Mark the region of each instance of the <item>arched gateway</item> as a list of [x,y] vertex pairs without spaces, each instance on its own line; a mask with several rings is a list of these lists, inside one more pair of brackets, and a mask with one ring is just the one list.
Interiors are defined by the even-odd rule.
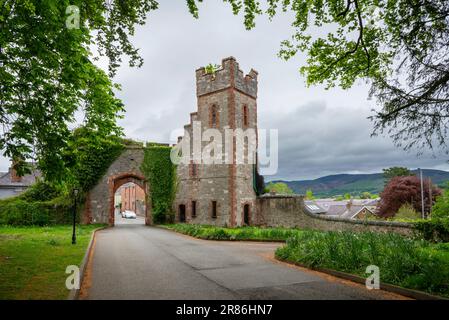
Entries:
[[106,223],[111,226],[114,225],[114,195],[118,188],[126,183],[133,182],[144,190],[146,202],[145,207],[145,222],[148,226],[152,224],[150,189],[147,181],[141,170],[141,166],[144,158],[144,151],[143,147],[137,146],[127,146],[126,148],[109,167],[107,171],[98,182],[97,185],[90,190],[87,196],[83,212],[82,223]]

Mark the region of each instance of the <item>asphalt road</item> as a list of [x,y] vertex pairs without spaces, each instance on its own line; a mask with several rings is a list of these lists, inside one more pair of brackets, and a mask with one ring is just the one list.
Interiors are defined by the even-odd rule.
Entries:
[[116,227],[97,232],[96,240],[81,292],[81,299],[397,299],[402,297],[377,290],[367,290],[364,286],[337,279],[323,274],[277,262],[273,258],[275,248],[282,244],[272,243],[228,242],[199,240],[162,229],[144,226],[141,218],[122,223],[118,217]]

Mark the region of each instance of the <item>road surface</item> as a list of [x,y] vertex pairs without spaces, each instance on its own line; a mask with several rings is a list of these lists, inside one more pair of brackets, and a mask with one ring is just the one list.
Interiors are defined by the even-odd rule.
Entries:
[[120,223],[121,217],[116,217],[116,227],[103,230],[98,232],[81,291],[80,299],[400,299],[400,296],[377,290],[367,290],[364,286],[337,279],[323,274],[281,263],[273,259],[274,251],[281,244],[271,243],[232,242],[199,240],[162,229],[144,226],[142,219],[128,220],[124,223]]

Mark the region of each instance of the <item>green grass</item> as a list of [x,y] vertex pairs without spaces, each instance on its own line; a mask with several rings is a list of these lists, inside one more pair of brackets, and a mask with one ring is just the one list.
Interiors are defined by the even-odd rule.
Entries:
[[395,234],[338,232],[327,232],[305,231],[296,236],[288,239],[286,245],[276,250],[276,257],[281,260],[301,264],[311,268],[326,268],[367,277],[366,267],[370,265],[379,266],[381,282],[449,297],[449,243],[432,244],[422,240],[415,240]]
[[65,270],[68,265],[79,265],[83,258],[93,230],[102,225],[89,225],[87,226],[77,226],[77,245],[71,245],[71,226],[31,227],[16,227],[0,226],[0,299],[66,299],[69,293],[65,286],[66,277]]
[[162,227],[195,237],[210,240],[245,240],[268,241],[284,241],[288,238],[295,236],[303,231],[297,229],[277,228],[242,227],[234,228],[215,227],[206,225],[184,224],[168,224],[160,226]]

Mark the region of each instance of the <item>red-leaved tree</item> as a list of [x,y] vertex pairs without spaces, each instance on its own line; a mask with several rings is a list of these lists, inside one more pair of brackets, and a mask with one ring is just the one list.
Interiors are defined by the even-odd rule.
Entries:
[[[422,208],[421,195],[421,183],[419,178],[415,176],[399,176],[391,179],[380,195],[381,199],[378,208],[378,215],[385,218],[394,216],[403,204],[408,203],[412,205],[417,212],[421,212]],[[439,188],[432,184],[431,189],[432,202],[430,202],[429,181],[428,179],[424,179],[423,183],[424,195],[424,208],[427,215],[430,211],[431,205],[435,200],[436,196],[440,195],[441,191]]]

